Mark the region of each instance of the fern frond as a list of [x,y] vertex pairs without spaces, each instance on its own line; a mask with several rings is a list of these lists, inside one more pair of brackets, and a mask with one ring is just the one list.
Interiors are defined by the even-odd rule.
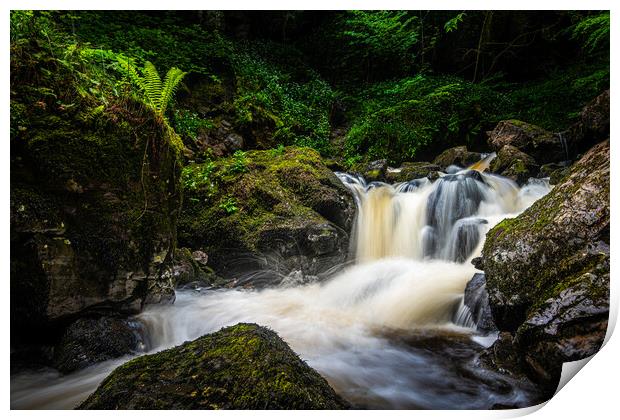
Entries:
[[136,86],[144,93],[145,91],[145,86],[142,78],[138,72],[133,60],[122,55],[118,55],[116,58],[119,64],[119,68],[121,72],[128,78],[130,82]]
[[179,84],[187,73],[173,66],[167,73],[164,81],[159,103],[160,105],[159,111],[164,114],[175,93],[177,88]]
[[145,92],[147,99],[155,110],[160,111],[161,109],[162,81],[154,65],[150,61],[146,61],[144,67],[142,71],[145,87]]

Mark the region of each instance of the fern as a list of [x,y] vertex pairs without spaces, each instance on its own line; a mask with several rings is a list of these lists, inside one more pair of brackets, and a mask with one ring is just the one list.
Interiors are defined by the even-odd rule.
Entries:
[[591,16],[585,18],[575,25],[572,31],[573,38],[580,38],[584,40],[583,46],[588,52],[592,53],[609,46],[610,26],[610,12],[604,12],[599,14]]
[[151,62],[147,61],[142,69],[138,70],[138,68],[132,60],[120,54],[115,57],[119,65],[119,69],[140,92],[144,103],[165,119],[165,113],[176,92],[178,86],[187,73],[175,67],[171,68],[167,73],[163,83],[156,68]]

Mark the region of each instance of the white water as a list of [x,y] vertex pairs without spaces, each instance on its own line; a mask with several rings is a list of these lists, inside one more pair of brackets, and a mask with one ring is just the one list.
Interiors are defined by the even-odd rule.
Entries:
[[[492,175],[481,174],[470,177],[464,172],[431,183],[427,180],[393,186],[367,185],[362,179],[343,174],[338,174],[355,194],[358,205],[358,217],[353,233],[356,263],[325,282],[261,290],[241,290],[179,291],[174,306],[150,306],[138,317],[147,327],[154,352],[240,322],[253,322],[272,328],[305,360],[322,374],[338,392],[354,404],[370,408],[488,408],[496,404],[525,404],[532,395],[532,390],[493,373],[474,367],[473,361],[483,342],[473,329],[453,323],[467,282],[476,271],[469,261],[481,251],[483,234],[505,217],[513,217],[550,190],[547,182],[535,180],[521,189],[509,180]],[[121,360],[98,365],[77,373],[60,377],[49,371],[44,374],[23,374],[12,377],[11,399],[13,408],[33,407],[70,408],[87,395]]]

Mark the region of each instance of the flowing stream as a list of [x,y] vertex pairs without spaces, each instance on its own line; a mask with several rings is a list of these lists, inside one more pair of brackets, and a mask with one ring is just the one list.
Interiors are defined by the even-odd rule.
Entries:
[[[175,305],[152,305],[137,317],[146,325],[152,352],[173,346],[239,322],[253,322],[272,328],[312,367],[319,371],[340,394],[356,406],[366,408],[486,408],[526,405],[536,397],[536,390],[529,385],[481,368],[476,362],[477,355],[495,339],[495,335],[484,336],[476,330],[461,303],[465,285],[477,271],[469,261],[480,254],[485,233],[505,217],[514,217],[551,189],[546,181],[534,179],[521,188],[508,179],[482,172],[494,156],[490,156],[468,169],[451,168],[434,183],[425,178],[394,185],[367,183],[360,177],[342,173],[336,174],[354,194],[358,209],[351,242],[353,263],[326,281],[295,285],[294,276],[283,281],[281,286],[262,290],[219,289],[178,291]],[[89,394],[112,369],[129,359],[125,358],[99,364],[64,377],[53,370],[19,373],[11,377],[11,408],[72,408]]]

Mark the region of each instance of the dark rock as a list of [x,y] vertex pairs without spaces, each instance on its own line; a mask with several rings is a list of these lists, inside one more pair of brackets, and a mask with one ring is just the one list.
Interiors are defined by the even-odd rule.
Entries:
[[498,151],[496,157],[492,162],[490,168],[492,172],[497,173],[514,181],[521,186],[526,183],[528,179],[537,175],[539,171],[539,167],[534,159],[530,156],[522,152],[517,148],[509,144],[507,144]]
[[436,179],[437,172],[441,170],[440,166],[429,162],[405,162],[398,168],[393,169],[389,167],[385,176],[385,180],[390,183],[405,182],[421,178]]
[[146,349],[143,327],[136,321],[106,317],[95,319],[80,319],[74,322],[66,329],[54,351],[53,365],[61,372],[68,373],[110,359],[116,358]]
[[348,404],[334,392],[325,379],[301,360],[275,332],[255,324],[237,324],[160,353],[139,357],[117,368],[78,408],[83,409],[337,409],[348,408]]
[[224,144],[229,152],[232,153],[236,151],[244,148],[245,143],[243,137],[236,133],[228,134],[224,140]]
[[577,122],[570,127],[566,134],[569,142],[575,146],[577,153],[583,153],[595,144],[609,137],[610,129],[610,91],[606,90],[584,107]]
[[[53,58],[30,43],[33,60],[28,64],[18,60],[11,60],[11,106],[24,110],[21,122],[28,130],[11,130],[10,236],[11,244],[11,335],[26,339],[41,339],[92,308],[107,308],[110,312],[136,313],[145,302],[168,298],[173,291],[168,289],[171,254],[176,235],[176,221],[181,202],[180,179],[182,143],[153,111],[135,100],[108,97],[96,104],[79,95],[74,72],[66,67],[45,70]],[[62,97],[67,108],[51,101],[53,97]],[[32,103],[42,103],[42,107],[32,107]]]
[[571,167],[571,173],[546,196],[536,202],[518,217],[502,221],[488,233],[482,255],[491,307],[496,324],[501,330],[513,333],[530,371],[539,381],[550,383],[557,380],[562,362],[575,360],[594,354],[599,348],[604,338],[608,316],[609,294],[609,181],[609,140],[597,145]]
[[557,135],[537,126],[517,120],[506,120],[498,123],[496,127],[489,134],[488,144],[494,150],[498,152],[505,146],[509,145],[532,157],[539,164],[562,161],[567,159],[567,145],[563,144],[561,138]]
[[193,289],[207,287],[219,287],[227,285],[228,282],[215,274],[211,268],[207,266],[208,257],[205,252],[198,250],[193,252],[186,248],[180,248],[175,251],[174,263],[172,269],[172,276],[175,287],[180,288],[191,288]]
[[555,185],[561,182],[563,178],[570,174],[570,166],[567,164],[570,162],[562,162],[560,163],[552,163],[541,166],[539,172],[538,177],[550,177],[549,181],[551,185]]
[[[202,181],[196,189],[186,191],[187,204],[183,210],[179,227],[179,245],[194,249],[201,249],[209,253],[209,263],[219,275],[228,278],[240,277],[247,273],[268,270],[284,275],[300,268],[305,275],[315,275],[347,260],[348,236],[355,213],[355,204],[351,193],[323,163],[319,153],[307,148],[286,147],[282,153],[272,151],[247,151],[243,171],[231,171],[235,158],[217,160],[208,184]],[[267,279],[253,274],[247,285],[257,285]],[[228,211],[223,203],[235,203]],[[277,280],[279,276],[271,276],[271,281]]]
[[477,162],[481,159],[481,155],[482,154],[468,151],[466,146],[460,146],[451,148],[444,151],[433,160],[433,164],[445,169],[452,165],[455,165],[461,167],[467,167]]
[[385,181],[388,168],[388,161],[385,159],[381,159],[367,163],[355,165],[352,169],[352,171],[361,174],[368,182],[377,181]]
[[494,323],[488,298],[488,294],[486,290],[486,284],[485,275],[482,273],[476,273],[467,284],[464,293],[464,303],[469,309],[472,315],[472,318],[478,329],[485,332],[497,331],[497,328]]

